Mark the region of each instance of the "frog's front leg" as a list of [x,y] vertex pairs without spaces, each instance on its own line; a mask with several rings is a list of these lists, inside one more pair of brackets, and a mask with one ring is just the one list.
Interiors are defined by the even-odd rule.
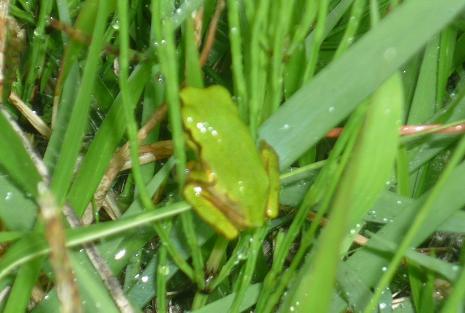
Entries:
[[225,236],[229,240],[233,239],[238,236],[239,232],[237,228],[228,218],[223,212],[229,209],[227,208],[223,208],[224,204],[211,192],[211,188],[214,184],[214,180],[212,176],[205,172],[200,170],[194,170],[189,175],[188,181],[186,183],[183,192],[185,198],[192,206],[198,215],[218,232]]
[[278,157],[276,153],[270,145],[263,140],[260,144],[260,153],[263,164],[268,177],[269,182],[268,195],[268,199],[265,212],[269,218],[274,218],[278,215],[279,211],[279,196],[280,184],[279,165],[279,161]]

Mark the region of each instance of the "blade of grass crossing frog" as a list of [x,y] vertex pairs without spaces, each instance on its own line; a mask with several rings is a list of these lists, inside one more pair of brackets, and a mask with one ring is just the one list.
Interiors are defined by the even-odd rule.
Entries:
[[[185,78],[187,86],[202,88],[203,86],[203,81],[200,60],[197,46],[195,42],[194,25],[194,18],[186,18],[184,33],[185,65]],[[196,283],[199,289],[204,289],[205,282],[204,273],[204,263],[193,221],[192,212],[186,212],[180,215],[185,236],[190,247]],[[166,282],[165,275],[163,275],[162,271],[159,271],[159,276],[163,276],[163,278],[159,277],[156,283],[166,289]],[[159,263],[166,263],[166,250],[164,249],[160,253]],[[165,302],[165,296],[161,297],[157,297],[163,306]],[[167,266],[159,264],[158,266],[162,268]]]
[[[260,130],[260,137],[272,145],[280,157],[281,168],[285,168],[298,158],[304,151],[316,143],[332,127],[342,120],[365,98],[390,76],[420,48],[430,39],[432,33],[436,32],[453,19],[465,5],[464,1],[456,0],[447,0],[441,3],[418,0],[412,0],[402,4],[350,48],[346,53],[323,69],[312,81],[305,85],[298,91],[269,119],[264,123]],[[411,16],[417,16],[415,30],[411,26]]]
[[185,62],[185,75],[186,85],[192,87],[203,88],[203,81],[201,67],[199,60],[198,48],[195,42],[194,25],[194,19],[190,17],[185,20],[185,26],[183,36],[184,36]]
[[[323,230],[317,250],[313,256],[308,256],[295,283],[288,292],[288,296],[280,308],[280,312],[328,312],[333,291],[337,265],[340,259],[340,245],[348,227],[352,227],[361,220],[377,199],[384,188],[386,180],[391,175],[398,146],[399,138],[398,130],[400,123],[403,106],[403,99],[402,82],[399,74],[395,74],[387,81],[371,96],[368,111],[361,131],[354,148],[353,155],[346,168],[335,196],[328,225]],[[383,145],[379,145],[379,138],[383,137]],[[310,291],[318,289],[318,296]]]
[[172,57],[176,55],[176,44],[174,36],[174,25],[170,15],[169,1],[164,2],[152,1],[151,4],[152,13],[151,20],[157,27],[154,28],[156,38],[160,43],[157,47],[161,71],[165,78],[166,84],[166,99],[168,106],[168,113],[174,145],[174,154],[177,160],[176,167],[176,172],[177,180],[180,186],[184,186],[185,176],[185,169],[186,161],[184,137],[181,121],[178,74],[178,63],[176,58]]

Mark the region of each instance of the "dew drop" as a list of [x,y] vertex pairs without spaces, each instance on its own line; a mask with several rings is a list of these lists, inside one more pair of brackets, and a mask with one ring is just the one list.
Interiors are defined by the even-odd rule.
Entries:
[[114,259],[116,260],[120,260],[121,259],[125,256],[126,252],[126,249],[121,249],[123,250],[118,251],[115,255]]
[[4,200],[8,201],[9,200],[12,198],[12,191],[11,193],[10,191],[6,193]]
[[161,266],[158,268],[158,272],[159,274],[167,276],[170,272],[170,271],[168,266]]
[[237,255],[238,260],[242,260],[246,259],[246,254],[241,252]]
[[281,130],[288,130],[290,127],[290,125],[288,124],[284,124],[281,128]]

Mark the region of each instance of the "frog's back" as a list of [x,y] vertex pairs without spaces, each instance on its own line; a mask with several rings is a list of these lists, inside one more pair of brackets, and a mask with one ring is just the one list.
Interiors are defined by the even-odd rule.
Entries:
[[[194,141],[202,143],[211,142],[211,144],[202,144],[199,152],[202,160],[210,160],[208,168],[219,177],[217,184],[218,189],[224,188],[223,192],[231,197],[233,201],[240,201],[241,205],[251,206],[264,205],[260,208],[250,208],[249,213],[257,216],[249,216],[248,220],[259,221],[263,220],[257,215],[263,215],[268,191],[268,177],[266,173],[255,144],[246,125],[240,119],[237,108],[227,90],[218,86],[214,86],[204,89],[187,88],[182,91],[183,105],[183,119],[186,124],[190,124],[191,136]],[[227,190],[225,186],[236,186]]]

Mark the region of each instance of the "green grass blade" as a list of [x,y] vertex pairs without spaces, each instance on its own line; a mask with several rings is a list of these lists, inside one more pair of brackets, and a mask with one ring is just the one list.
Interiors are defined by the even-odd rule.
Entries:
[[[124,116],[124,110],[120,94],[115,100],[109,113],[100,127],[83,160],[78,173],[70,190],[68,197],[69,202],[79,215],[83,213],[98,185],[114,153],[124,134],[126,127]],[[150,77],[151,71],[151,66],[147,63],[143,63],[135,69],[130,77],[128,82],[131,96],[130,101],[137,102],[142,93],[143,88]]]
[[[191,312],[194,313],[210,313],[223,312],[227,312],[231,306],[232,303],[235,296],[235,294],[231,294],[229,295],[209,304],[202,308]],[[258,296],[260,290],[261,284],[254,284],[248,288],[245,292],[246,296],[243,301],[240,310],[241,312],[246,310],[252,306],[255,302]]]
[[41,268],[43,263],[43,258],[39,258],[21,266],[17,274],[7,302],[5,308],[2,312],[7,313],[26,312],[27,307],[30,299],[32,290],[37,281],[39,277]]
[[55,196],[58,205],[62,205],[65,200],[66,194],[69,188],[79,152],[84,133],[86,129],[87,121],[91,102],[92,92],[100,59],[100,52],[104,46],[103,35],[107,18],[111,12],[105,2],[99,2],[99,7],[97,15],[96,22],[81,83],[76,98],[69,124],[63,139],[66,144],[61,150],[53,176],[51,184],[51,188]]
[[2,108],[0,115],[0,127],[2,130],[0,133],[0,163],[3,169],[23,190],[25,192],[35,196],[37,195],[37,185],[41,178],[37,170],[23,144],[22,140],[12,127],[8,120],[11,118]]
[[[26,231],[31,229],[34,224],[38,210],[37,206],[31,197],[26,197],[25,193],[16,186],[9,177],[2,174],[0,174],[0,218],[2,222],[9,230]],[[0,151],[0,157],[4,160],[2,153]],[[6,131],[4,127],[2,133]],[[13,210],[11,208],[20,208]]]
[[[180,202],[169,206],[155,210],[131,216],[126,218],[111,222],[96,224],[91,226],[68,230],[67,235],[67,239],[66,243],[67,247],[72,247],[103,238],[109,236],[153,222],[168,218],[189,210],[190,208],[185,202]],[[41,255],[47,254],[50,250],[43,236],[38,236],[34,233],[31,233],[10,247],[0,261],[0,278],[10,273],[15,267]]]

